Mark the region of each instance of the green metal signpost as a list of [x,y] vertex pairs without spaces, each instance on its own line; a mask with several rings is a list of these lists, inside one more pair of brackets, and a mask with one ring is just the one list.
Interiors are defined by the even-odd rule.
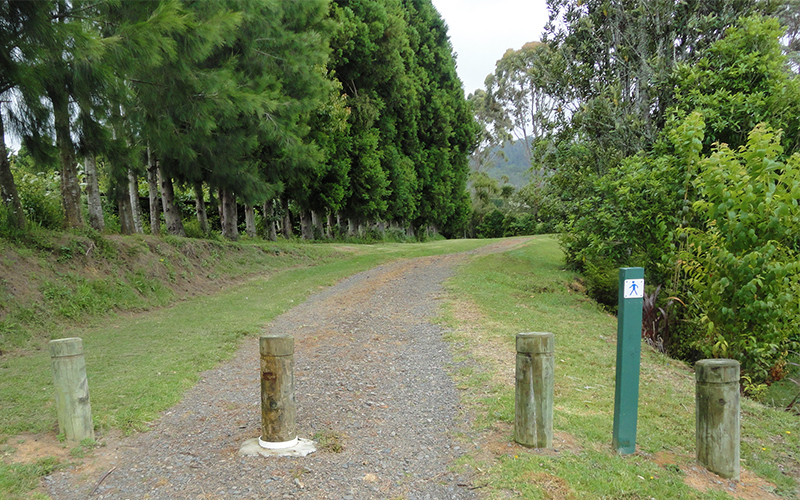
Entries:
[[642,313],[644,294],[644,268],[620,268],[619,277],[619,298],[615,398],[613,433],[613,446],[620,454],[631,454],[635,452],[638,411],[639,381],[641,348]]

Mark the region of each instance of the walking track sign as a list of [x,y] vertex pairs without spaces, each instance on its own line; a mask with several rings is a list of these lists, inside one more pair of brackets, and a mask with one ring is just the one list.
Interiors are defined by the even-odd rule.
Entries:
[[615,395],[613,434],[613,446],[620,454],[631,454],[635,452],[638,411],[639,381],[641,348],[642,314],[644,291],[644,268],[619,268],[619,298]]

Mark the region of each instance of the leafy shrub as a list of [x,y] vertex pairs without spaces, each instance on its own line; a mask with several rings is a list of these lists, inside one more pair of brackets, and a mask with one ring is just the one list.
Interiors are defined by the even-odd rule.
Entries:
[[697,330],[695,344],[704,355],[710,357],[731,357],[740,361],[754,384],[769,380],[772,368],[785,362],[789,349],[795,344],[800,322],[798,307],[800,300],[800,267],[797,235],[800,231],[800,154],[795,154],[785,162],[781,161],[780,134],[761,124],[751,132],[746,145],[734,151],[722,143],[710,157],[701,161],[701,173],[694,181],[699,197],[693,208],[708,219],[704,229],[687,229],[687,246],[679,256],[688,287],[687,296]]
[[186,237],[191,238],[196,238],[200,239],[205,238],[209,235],[203,231],[201,227],[200,222],[195,218],[187,220],[183,220],[183,224]]
[[609,260],[596,260],[594,261],[586,261],[584,269],[584,274],[588,295],[607,308],[615,311],[618,299],[619,275],[618,266]]
[[4,203],[0,203],[0,237],[8,239],[16,239],[22,236],[23,231],[16,227],[11,218],[11,212]]
[[505,231],[504,226],[505,215],[499,210],[495,209],[484,216],[483,220],[477,227],[478,236],[482,238],[498,238],[503,236]]
[[407,232],[404,228],[391,227],[386,230],[384,237],[384,242],[394,242],[401,243],[410,241],[414,241],[414,239],[409,237]]
[[59,177],[57,173],[41,173],[37,174],[24,173],[17,175],[16,182],[21,202],[29,221],[48,229],[61,229],[64,217],[61,202]]

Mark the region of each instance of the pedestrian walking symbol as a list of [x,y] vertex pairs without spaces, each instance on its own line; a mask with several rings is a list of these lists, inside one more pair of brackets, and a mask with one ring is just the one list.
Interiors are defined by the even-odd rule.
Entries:
[[629,279],[624,281],[624,299],[633,298],[644,298],[644,279]]

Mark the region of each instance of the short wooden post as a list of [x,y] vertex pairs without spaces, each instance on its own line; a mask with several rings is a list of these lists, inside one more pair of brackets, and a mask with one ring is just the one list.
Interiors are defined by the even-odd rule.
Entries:
[[87,438],[94,439],[94,433],[89,396],[88,381],[83,353],[82,338],[66,338],[48,342],[49,346],[55,390],[55,399],[60,433],[69,441],[79,442]]
[[554,350],[554,334],[548,333],[531,332],[516,334],[516,383],[515,406],[515,423],[514,438],[516,442],[525,446],[544,448],[552,447],[553,433]]
[[286,335],[268,335],[260,337],[261,381],[262,434],[258,442],[263,448],[274,449],[290,448],[298,443],[296,431],[296,413],[293,366],[294,340],[292,336]]
[[696,376],[696,436],[697,460],[709,470],[724,478],[738,480],[740,476],[740,412],[739,389],[740,366],[738,361],[729,359],[709,359],[698,361],[695,366]]

